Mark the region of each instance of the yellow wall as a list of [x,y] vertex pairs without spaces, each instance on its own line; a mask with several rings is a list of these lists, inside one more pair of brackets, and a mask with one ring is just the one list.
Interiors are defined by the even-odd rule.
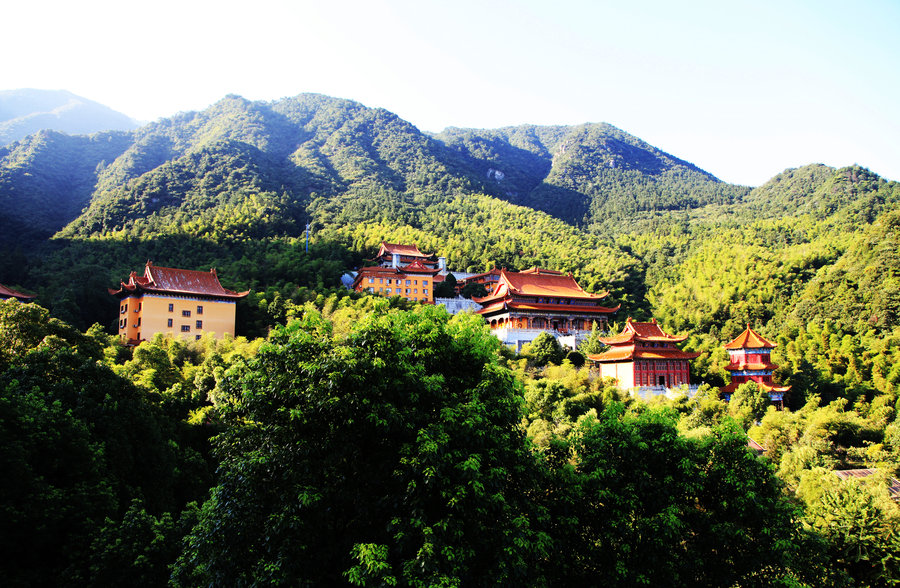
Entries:
[[[145,294],[120,300],[119,335],[126,340],[147,340],[157,333],[163,333],[171,336],[192,339],[210,332],[215,333],[215,338],[222,338],[225,333],[234,335],[236,308],[236,302],[173,297]],[[123,326],[122,320],[127,317],[127,324]],[[188,331],[182,331],[182,326],[188,326]],[[123,313],[123,307],[127,304],[127,312]],[[198,313],[198,306],[202,306],[202,313]],[[201,328],[197,327],[197,320],[201,321]],[[167,325],[170,318],[173,326]],[[191,316],[184,316],[186,310]],[[171,303],[172,311],[168,310]]]
[[632,361],[625,363],[604,363],[600,364],[600,373],[602,377],[612,377],[616,379],[620,388],[625,389],[629,389],[634,387],[634,365]]
[[[433,291],[434,285],[434,279],[430,276],[423,276],[416,274],[396,274],[388,278],[381,276],[363,276],[356,287],[356,291],[369,291],[386,296],[400,296],[415,301],[426,303],[433,303],[434,299]],[[392,290],[388,294],[387,289]],[[400,284],[396,283],[399,279]],[[406,284],[407,280],[411,283]]]

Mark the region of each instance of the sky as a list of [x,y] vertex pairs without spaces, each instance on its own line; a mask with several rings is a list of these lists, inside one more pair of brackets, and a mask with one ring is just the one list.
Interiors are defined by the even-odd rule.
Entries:
[[351,99],[370,107],[383,107],[427,132],[451,127],[489,128],[525,124],[573,124],[605,121],[728,182],[758,186],[786,169],[816,162],[836,167],[860,164],[890,180],[900,179],[900,0],[707,2],[703,1],[433,0],[217,0],[155,0],[151,2],[30,0],[5,3],[0,10],[0,39],[6,56],[0,63],[0,91],[24,88],[65,89],[145,122],[206,107],[229,94],[267,101],[309,92]]

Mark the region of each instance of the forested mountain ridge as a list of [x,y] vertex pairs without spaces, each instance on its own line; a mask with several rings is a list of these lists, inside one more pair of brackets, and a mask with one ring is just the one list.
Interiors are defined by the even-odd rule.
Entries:
[[528,125],[494,130],[449,129],[435,136],[466,156],[489,180],[489,190],[498,197],[552,214],[571,223],[587,226],[597,230],[610,230],[636,212],[691,209],[709,204],[731,204],[747,194],[747,188],[725,184],[710,174],[606,123],[588,124],[569,127],[541,127]]
[[[274,168],[268,187],[281,186],[298,208],[309,205],[314,222],[338,225],[381,217],[414,216],[420,206],[457,194],[485,193],[544,211],[573,224],[603,223],[613,210],[616,220],[640,210],[674,210],[736,200],[746,190],[726,185],[691,165],[684,163],[609,125],[581,125],[577,127],[526,127],[498,130],[487,151],[479,147],[487,142],[474,131],[449,130],[433,139],[384,109],[371,109],[354,102],[317,95],[303,95],[271,103],[253,102],[231,95],[202,112],[183,113],[145,126],[128,134],[131,142],[123,152],[90,160],[96,165],[91,207],[64,235],[82,235],[121,230],[135,215],[118,215],[127,208],[153,215],[171,213],[191,183],[176,186],[162,179],[180,159],[213,148],[215,157],[229,158],[225,145],[245,145],[257,150],[251,159],[265,155],[267,161],[258,165]],[[46,187],[34,199],[47,199],[47,193],[84,203],[83,193],[74,198],[72,187],[47,174]],[[0,171],[19,165],[14,156],[0,158]],[[154,192],[162,185],[171,200],[166,206]],[[156,200],[157,209],[135,204],[142,199]],[[130,203],[107,210],[115,199]],[[16,208],[27,208],[27,203],[16,203]]]
[[[627,315],[660,317],[674,328],[728,336],[748,320],[783,323],[816,273],[839,260],[855,237],[899,202],[897,186],[860,167],[837,170],[816,164],[787,171],[755,190],[731,185],[610,125],[522,126],[491,130],[449,129],[432,137],[386,110],[314,93],[272,102],[254,102],[231,94],[202,112],[183,113],[128,132],[75,137],[45,131],[0,150],[1,242],[32,248],[58,228],[57,238],[23,262],[23,253],[6,255],[0,265],[6,279],[54,299],[54,311],[79,326],[91,324],[106,304],[92,279],[80,279],[74,271],[88,258],[99,281],[115,281],[149,258],[192,267],[235,269],[233,287],[270,290],[258,296],[269,304],[275,291],[294,299],[305,286],[336,285],[341,263],[355,265],[384,239],[417,242],[425,249],[446,254],[453,268],[477,271],[496,266],[520,269],[536,265],[570,271],[591,291],[610,290]],[[299,248],[307,221],[317,243],[327,244],[327,274],[262,270],[285,265],[263,261],[274,256],[306,256]],[[757,271],[762,288],[742,277]]]

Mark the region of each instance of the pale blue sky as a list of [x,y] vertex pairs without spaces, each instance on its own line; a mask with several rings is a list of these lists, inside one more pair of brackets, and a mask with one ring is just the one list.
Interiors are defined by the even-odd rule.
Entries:
[[426,131],[438,131],[447,126],[490,128],[509,125],[609,122],[730,182],[759,185],[786,168],[817,162],[837,166],[859,163],[888,178],[900,180],[900,0],[868,1],[643,2],[419,0],[317,1],[257,0],[253,2],[171,0],[137,3],[108,0],[31,0],[0,8],[0,35],[8,55],[0,64],[0,89],[33,88],[66,89],[145,121],[205,107],[231,92],[251,99],[272,100],[304,92],[318,92],[386,108]]

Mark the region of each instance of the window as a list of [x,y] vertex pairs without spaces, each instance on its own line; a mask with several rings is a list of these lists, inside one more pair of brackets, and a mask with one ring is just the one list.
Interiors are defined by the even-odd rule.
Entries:
[[411,280],[407,279],[404,284],[408,286],[411,285]]
[[423,285],[428,285],[428,280],[423,280]]
[[199,340],[201,339],[201,335],[197,334],[195,337],[195,340]]
[[428,289],[423,289],[423,294],[427,294],[426,295],[428,294]]
[[141,317],[138,317],[137,324],[138,327],[141,326]]
[[379,284],[383,284],[384,282],[383,278],[379,278]]
[[123,312],[127,312],[128,308],[128,304],[127,303],[124,305],[124,309]]
[[413,280],[413,284],[416,285],[418,284],[418,280]]
[[190,317],[191,315],[191,311],[189,310],[183,310],[182,312],[182,316],[185,317]]
[[390,288],[388,288],[384,291],[388,294],[390,294],[392,291],[392,289]]
[[173,328],[173,319],[171,318],[170,317],[167,321],[167,327],[171,328],[172,326]]
[[168,306],[168,310],[169,312],[173,312],[174,310],[174,305],[173,303],[169,303]]
[[181,328],[181,332],[190,332],[190,325],[182,325]]
[[196,320],[196,323],[195,328],[199,330],[203,328],[202,321],[203,320]]
[[142,308],[142,302],[139,302],[138,306],[135,310],[136,314],[138,311],[139,313]]
[[198,305],[197,308],[196,313],[199,315],[203,314],[203,307],[202,305]]
[[369,279],[369,283],[374,283],[374,277],[370,277]]

